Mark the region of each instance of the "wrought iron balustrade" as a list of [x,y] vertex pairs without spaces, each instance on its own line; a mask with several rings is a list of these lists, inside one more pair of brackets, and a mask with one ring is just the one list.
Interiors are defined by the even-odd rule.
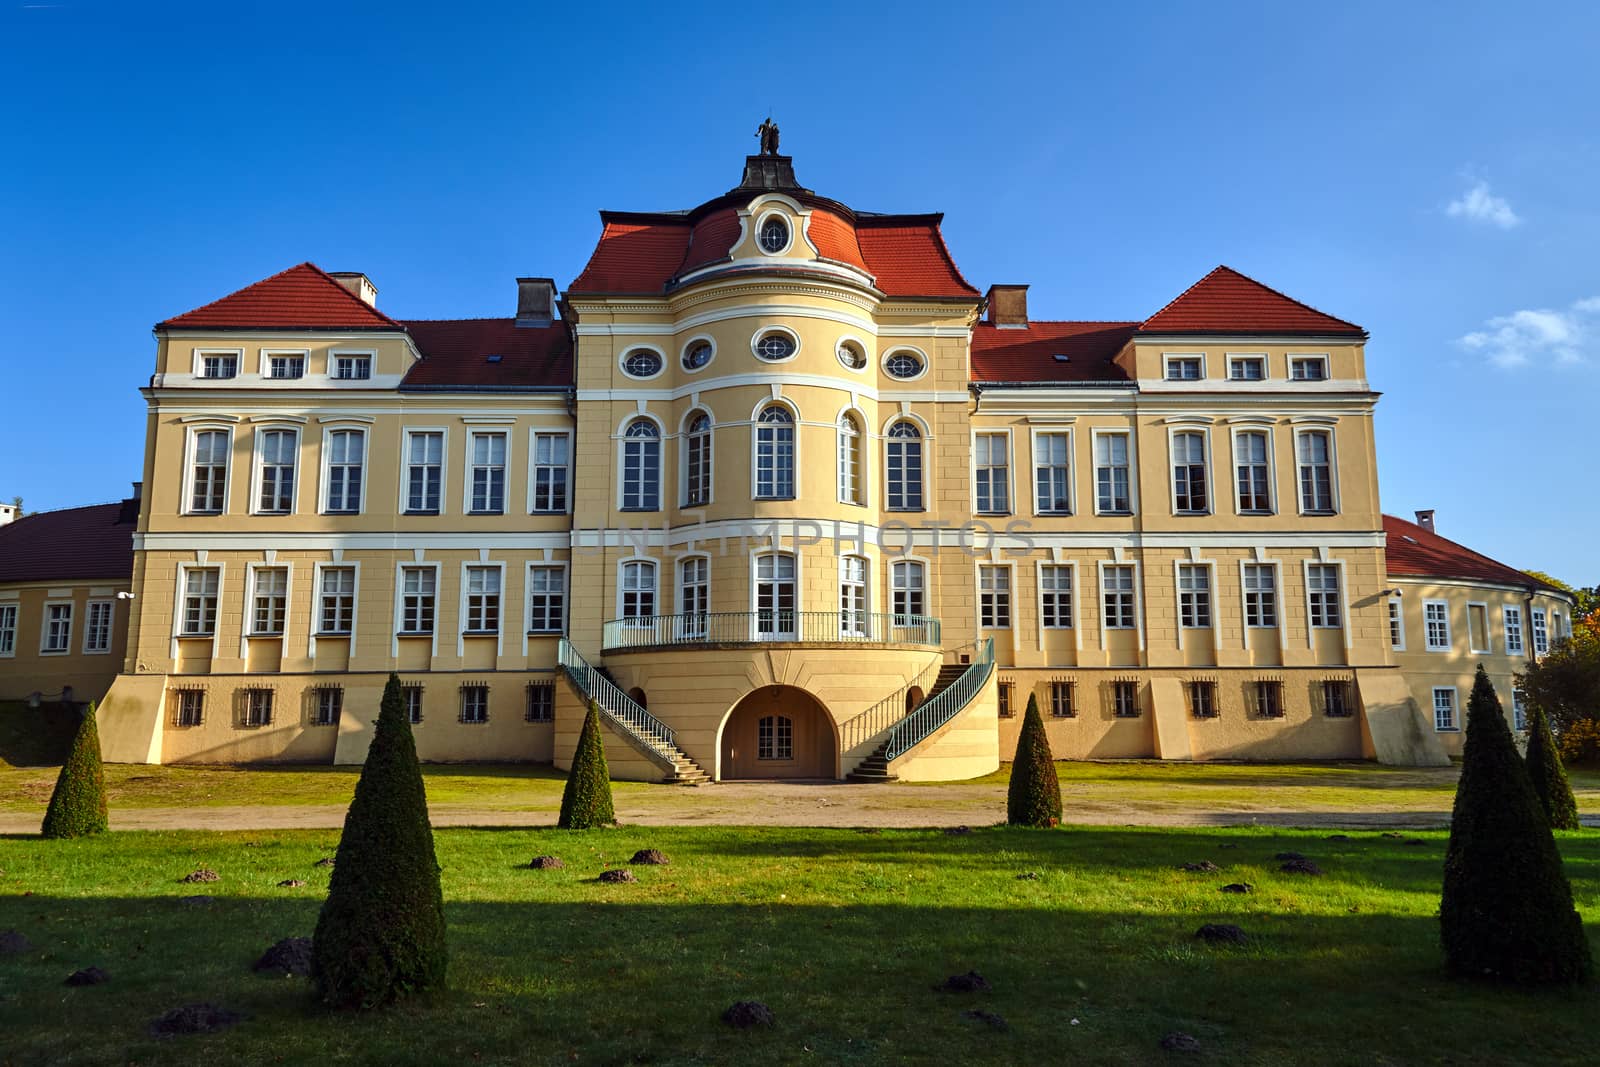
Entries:
[[643,616],[606,621],[601,644],[607,650],[660,646],[714,644],[759,644],[786,642],[940,645],[941,627],[938,619],[917,615],[851,611],[801,611],[772,609],[749,612],[719,612]]

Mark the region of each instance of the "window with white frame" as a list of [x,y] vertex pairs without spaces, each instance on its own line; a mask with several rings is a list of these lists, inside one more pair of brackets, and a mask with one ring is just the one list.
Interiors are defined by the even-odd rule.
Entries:
[[1212,624],[1210,577],[1210,569],[1207,565],[1183,564],[1178,567],[1177,577],[1180,613],[1180,626],[1184,628],[1209,628]]
[[267,354],[266,359],[266,377],[275,380],[291,380],[303,378],[305,373],[305,355],[297,353],[285,353],[281,354]]
[[253,589],[251,607],[251,636],[283,636],[287,604],[288,574],[287,567],[264,567],[253,569]]
[[1332,472],[1332,437],[1328,432],[1318,430],[1299,433],[1296,440],[1301,510],[1307,514],[1332,514],[1335,509]]
[[1076,716],[1075,698],[1075,684],[1070,680],[1056,679],[1049,683],[1050,714],[1056,718],[1072,718]]
[[1533,639],[1533,649],[1536,656],[1543,656],[1549,652],[1549,632],[1547,622],[1546,610],[1541,608],[1535,608],[1531,611]]
[[371,355],[355,354],[334,354],[333,359],[333,378],[337,380],[366,380],[372,377],[372,359]]
[[974,449],[975,477],[975,511],[985,514],[1003,514],[1009,512],[1009,476],[1007,455],[1008,435],[1001,433],[980,433],[975,436]]
[[565,570],[563,566],[533,564],[528,569],[528,632],[533,634],[562,633],[565,625]]
[[712,422],[706,413],[698,413],[690,420],[685,438],[685,506],[694,507],[710,503],[712,495]]
[[981,628],[1009,628],[1011,624],[1011,602],[1010,567],[1002,565],[978,565],[979,604],[979,623]]
[[332,514],[358,514],[361,506],[365,451],[365,432],[360,430],[333,430],[328,436],[327,481],[325,512]]
[[1229,379],[1236,381],[1257,381],[1264,380],[1266,376],[1266,361],[1264,356],[1239,356],[1229,358]]
[[470,684],[461,686],[458,721],[465,724],[486,724],[489,719],[489,686],[478,684]]
[[714,347],[711,341],[704,339],[697,339],[689,342],[683,350],[680,359],[681,364],[684,369],[691,372],[697,371],[706,366],[710,363],[715,353]]
[[317,631],[319,635],[334,636],[350,635],[354,630],[356,589],[356,569],[352,566],[330,566],[321,569],[318,592]]
[[755,561],[755,604],[757,615],[757,636],[763,638],[785,638],[795,636],[797,624],[796,609],[798,598],[796,557],[789,553],[768,553],[757,557]]
[[1503,607],[1503,623],[1505,636],[1506,655],[1521,656],[1525,654],[1523,631],[1522,612],[1520,606],[1508,605]]
[[110,652],[114,609],[114,601],[104,600],[96,600],[87,602],[83,652],[91,654]]
[[836,430],[837,436],[838,495],[840,502],[859,505],[865,503],[862,454],[863,448],[863,436],[859,422],[853,414],[846,412],[839,417]]
[[923,563],[916,561],[897,561],[891,564],[891,610],[897,618],[897,625],[905,625],[899,620],[909,616],[921,616],[925,614],[925,568]]
[[1444,601],[1430,600],[1423,603],[1425,625],[1426,647],[1428,651],[1448,651],[1452,645],[1448,603]]
[[405,514],[437,515],[441,510],[444,439],[444,433],[437,431],[409,431],[406,437],[406,485]]
[[646,561],[630,561],[621,564],[620,579],[621,601],[621,618],[626,619],[648,619],[656,615],[656,564]]
[[1392,650],[1399,651],[1404,651],[1406,647],[1404,627],[1403,605],[1399,599],[1389,599],[1388,604],[1388,618],[1389,634]]
[[1276,577],[1276,567],[1271,564],[1243,564],[1243,583],[1245,623],[1248,628],[1275,628],[1278,624]]
[[1272,514],[1269,437],[1265,431],[1243,431],[1235,436],[1236,479],[1238,494],[1238,506],[1241,513],[1258,514]]
[[220,581],[220,570],[213,567],[192,567],[184,571],[184,588],[179,636],[190,637],[211,637],[215,635]]
[[1102,580],[1103,621],[1106,629],[1134,629],[1136,625],[1135,582],[1135,567],[1130,564],[1115,564],[1102,567]]
[[651,511],[660,509],[660,431],[651,420],[638,418],[629,423],[624,432],[623,448],[622,497],[621,510]]
[[1131,514],[1129,435],[1125,433],[1096,434],[1094,445],[1096,472],[1096,511],[1102,514]]
[[320,686],[314,690],[311,726],[334,726],[338,725],[342,712],[344,690],[339,686]]
[[1330,564],[1312,564],[1307,567],[1308,612],[1311,628],[1342,628],[1342,614],[1340,604],[1340,583],[1339,566]]
[[923,457],[922,434],[910,420],[898,420],[890,427],[885,445],[887,476],[887,506],[889,510],[906,510],[919,511],[923,509]]
[[1042,514],[1065,515],[1071,512],[1070,434],[1065,431],[1038,432],[1034,439],[1035,501],[1037,511]]
[[565,513],[569,507],[568,484],[570,457],[570,437],[565,433],[535,433],[533,440],[533,498],[530,510],[539,513]]
[[195,514],[221,514],[225,508],[225,495],[230,442],[230,434],[223,430],[200,430],[193,434],[193,459],[191,469],[191,490],[189,512]]
[[490,634],[499,632],[501,593],[501,570],[498,566],[475,565],[466,567],[465,580],[466,610],[464,632],[471,634]]
[[238,354],[225,352],[202,352],[200,356],[200,377],[206,379],[232,379],[238,375]]
[[504,432],[474,433],[469,435],[469,514],[505,514],[506,460],[507,437]]
[[682,636],[689,638],[705,638],[709,631],[709,558],[702,556],[685,558],[679,565],[679,612],[682,617]]
[[1457,692],[1454,687],[1433,687],[1432,698],[1436,731],[1448,732],[1457,730],[1456,713],[1456,700]]
[[1489,634],[1488,605],[1481,603],[1468,603],[1467,608],[1468,638],[1469,651],[1473,653],[1492,653],[1492,642]]
[[401,568],[401,615],[399,632],[404,635],[425,635],[434,633],[436,613],[437,573],[435,566],[409,566]]
[[1073,611],[1072,566],[1063,564],[1042,564],[1039,569],[1041,611],[1040,609],[1041,626],[1046,629],[1065,629],[1073,627]]
[[884,361],[884,370],[890,377],[901,380],[910,380],[918,377],[924,372],[924,364],[921,357],[910,351],[902,350],[890,354]]
[[1317,381],[1326,380],[1328,376],[1326,358],[1321,356],[1295,357],[1290,359],[1290,376],[1292,380],[1303,381]]
[[1514,689],[1512,695],[1513,717],[1513,729],[1520,732],[1528,729],[1525,698],[1521,692]]
[[1205,514],[1209,511],[1208,486],[1205,455],[1205,435],[1197,431],[1182,431],[1172,435],[1174,498],[1174,510],[1180,514]]
[[756,421],[754,465],[756,473],[755,495],[757,499],[792,499],[795,495],[795,436],[794,417],[787,407],[780,404],[771,404],[760,412]]
[[73,608],[72,603],[47,603],[44,608],[40,652],[48,654],[66,653],[70,651],[72,626]]
[[14,656],[16,649],[18,605],[14,603],[0,604],[0,656]]
[[298,443],[298,432],[279,428],[260,431],[258,439],[258,475],[259,491],[257,503],[258,514],[289,514],[293,509]]
[[1204,377],[1203,368],[1203,356],[1170,356],[1166,358],[1165,376],[1168,381],[1182,381],[1199,380]]
[[775,362],[789,359],[798,351],[796,339],[788,333],[778,330],[771,330],[761,335],[754,345],[754,352],[762,361]]
[[660,354],[648,348],[637,348],[626,353],[621,362],[622,369],[627,376],[639,379],[653,378],[661,372],[664,366],[664,362]]
[[839,588],[840,632],[843,637],[868,637],[867,560],[859,556],[845,555],[840,557]]

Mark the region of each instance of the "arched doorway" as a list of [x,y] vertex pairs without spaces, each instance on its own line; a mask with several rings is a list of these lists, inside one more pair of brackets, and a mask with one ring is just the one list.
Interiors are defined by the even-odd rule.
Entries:
[[772,685],[753,690],[737,703],[724,723],[720,742],[722,779],[779,779],[836,778],[838,766],[837,739],[832,719],[819,701],[804,690],[792,686]]

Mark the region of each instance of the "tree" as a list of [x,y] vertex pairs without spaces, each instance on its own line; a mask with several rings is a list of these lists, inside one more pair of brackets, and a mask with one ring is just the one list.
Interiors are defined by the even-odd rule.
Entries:
[[1441,935],[1448,970],[1460,976],[1523,984],[1571,984],[1588,980],[1593,968],[1589,948],[1555,842],[1488,676],[1480,664],[1469,702],[1462,769],[1454,803],[1440,909]]
[[96,705],[90,702],[77,729],[68,756],[59,773],[41,829],[42,837],[61,838],[87,836],[105,832],[109,829],[101,753],[96,722]]
[[565,787],[557,827],[565,829],[587,829],[616,823],[608,768],[602,740],[598,704],[591,700],[581,731]]
[[1575,587],[1566,582],[1540,571],[1528,570],[1523,572],[1547,584],[1555,587],[1573,596],[1576,604],[1575,617],[1581,618],[1592,614],[1600,609],[1600,586],[1590,587]]
[[444,983],[448,959],[441,886],[422,777],[398,675],[391,674],[383,695],[373,737],[344,825],[329,888],[314,934],[311,978],[317,998],[333,1007],[372,1008]]
[[1035,694],[1030,693],[1011,770],[1007,802],[1007,824],[1036,827],[1053,827],[1060,822],[1062,811],[1060,787],[1053,758]]
[[1552,829],[1575,830],[1580,828],[1575,799],[1546,716],[1535,703],[1528,708],[1527,724],[1529,733],[1525,761],[1533,787]]
[[17,495],[12,498],[11,503],[16,510],[13,519],[19,519],[25,517],[24,504],[23,496]]
[[1559,734],[1580,721],[1600,722],[1600,623],[1590,616],[1574,626],[1571,639],[1555,641],[1548,653],[1529,665],[1526,671],[1516,677],[1516,685],[1531,705],[1536,705],[1544,710],[1554,731]]

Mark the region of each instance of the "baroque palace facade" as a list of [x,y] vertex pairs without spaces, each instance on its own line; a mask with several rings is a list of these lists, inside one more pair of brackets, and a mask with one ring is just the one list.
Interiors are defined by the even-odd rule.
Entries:
[[[390,318],[367,277],[301,265],[159,324],[126,617],[126,652],[100,713],[107,759],[134,762],[286,760],[360,762],[388,673],[399,672],[424,760],[569,760],[587,701],[600,703],[614,776],[671,781],[762,777],[955,779],[987,773],[1011,753],[1025,700],[1037,696],[1058,758],[1376,758],[1395,763],[1440,762],[1457,750],[1472,666],[1490,657],[1509,708],[1512,672],[1571,620],[1562,594],[1412,524],[1387,523],[1415,546],[1404,574],[1387,564],[1362,330],[1221,266],[1142,322],[1063,322],[1032,319],[1022,284],[976,290],[959,272],[940,235],[940,216],[863,213],[804,189],[776,148],[748,158],[740,185],[687,212],[603,212],[599,245],[572,283],[519,278],[516,316],[431,322]],[[35,585],[66,584],[71,565],[34,573]]]

